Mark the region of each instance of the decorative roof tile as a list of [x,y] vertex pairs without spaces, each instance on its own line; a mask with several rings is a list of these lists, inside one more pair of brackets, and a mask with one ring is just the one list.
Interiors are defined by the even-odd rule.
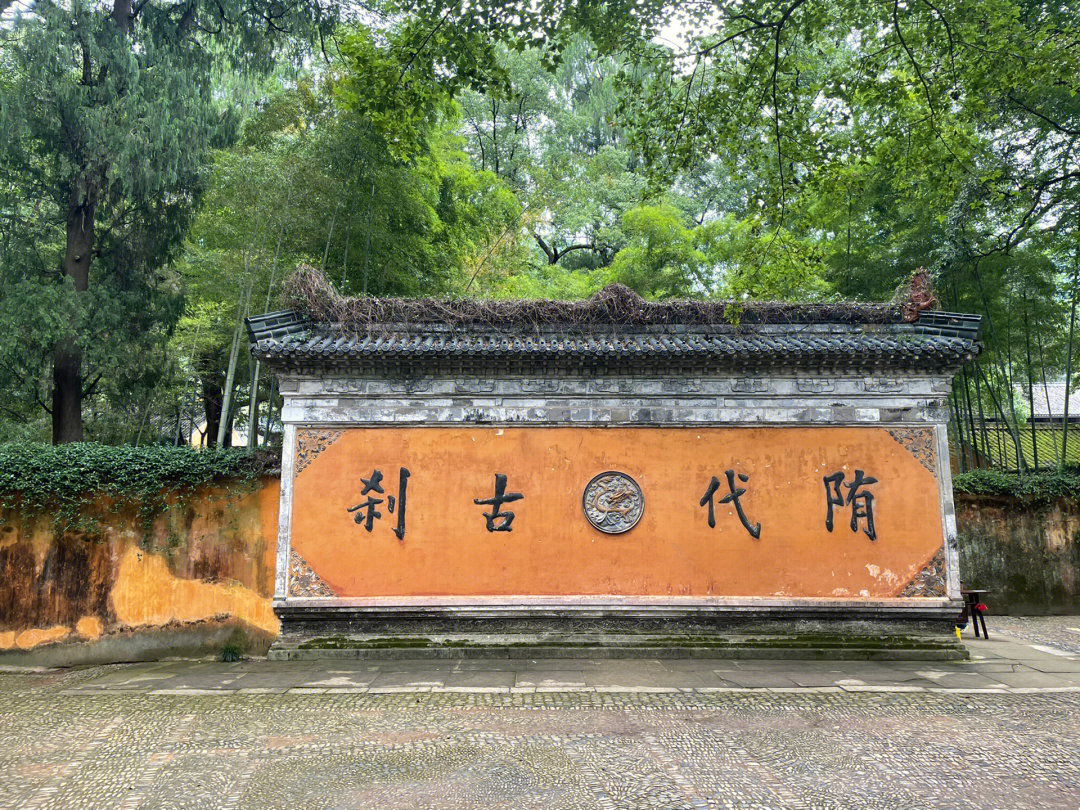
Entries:
[[272,366],[300,370],[390,370],[412,373],[437,370],[522,371],[550,369],[603,371],[716,372],[751,369],[879,371],[888,369],[931,372],[952,371],[976,356],[981,347],[972,329],[921,328],[919,324],[808,323],[725,325],[677,324],[650,325],[590,324],[567,328],[506,328],[449,326],[441,324],[385,324],[361,333],[345,334],[333,325],[305,325],[295,320],[287,330],[280,327],[288,318],[276,317],[274,329],[260,333],[257,323],[249,323],[254,341],[252,354]]

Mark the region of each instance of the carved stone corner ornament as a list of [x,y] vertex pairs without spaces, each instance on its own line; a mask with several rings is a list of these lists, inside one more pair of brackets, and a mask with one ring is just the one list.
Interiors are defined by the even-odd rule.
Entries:
[[635,526],[641,518],[644,507],[644,499],[641,489],[634,479],[623,473],[616,471],[605,471],[593,477],[586,486],[583,494],[582,505],[586,518],[593,527],[605,533],[616,534],[627,532]]
[[914,427],[912,428],[890,428],[888,431],[893,438],[904,447],[929,471],[937,475],[936,464],[937,460],[933,429],[929,427]]
[[297,443],[295,460],[295,474],[299,475],[304,469],[314,461],[316,457],[341,437],[343,431],[339,429],[303,429],[297,432]]

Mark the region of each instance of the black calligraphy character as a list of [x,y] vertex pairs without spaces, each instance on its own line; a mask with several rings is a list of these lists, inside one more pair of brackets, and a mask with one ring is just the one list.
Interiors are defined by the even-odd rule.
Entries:
[[874,477],[865,476],[862,470],[856,469],[852,484],[844,484],[850,491],[846,500],[852,507],[852,515],[850,525],[853,532],[857,532],[859,519],[864,517],[866,524],[864,532],[872,541],[876,539],[872,506],[874,497],[872,493],[861,489],[864,485],[868,486],[878,482]]
[[362,477],[360,478],[364,485],[360,495],[364,495],[374,491],[380,494],[385,494],[381,484],[383,477],[383,473],[379,470],[375,468],[370,478],[366,479]]
[[[495,473],[495,492],[494,497],[486,499],[474,499],[474,503],[478,505],[492,505],[492,511],[483,513],[486,520],[486,527],[488,532],[503,531],[512,531],[511,524],[516,514],[510,511],[500,511],[503,504],[523,499],[523,494],[514,492],[506,493],[507,475]],[[495,521],[499,519],[503,520],[499,525],[495,525]]]
[[710,528],[715,528],[715,518],[713,497],[720,486],[720,482],[718,478],[713,476],[705,493],[700,500],[700,506],[708,506],[707,519],[707,523]]
[[826,490],[827,498],[827,514],[825,523],[828,531],[832,533],[833,527],[833,506],[844,506],[845,501],[840,488],[845,476],[841,470],[831,475],[823,478]]
[[[354,522],[359,525],[363,525],[368,532],[372,532],[374,520],[381,519],[382,515],[375,507],[384,502],[382,498],[376,498],[368,493],[386,494],[382,486],[383,474],[381,470],[375,469],[369,478],[360,477],[364,485],[360,494],[369,496],[363,502],[347,509],[351,513],[355,513]],[[386,501],[388,512],[393,515],[397,510],[397,526],[393,531],[399,540],[403,539],[405,531],[405,518],[407,481],[410,476],[409,470],[403,467],[399,470],[399,487],[398,496],[388,495]]]
[[[833,507],[851,505],[852,511],[850,526],[852,532],[858,532],[859,519],[865,519],[866,525],[864,532],[872,541],[877,539],[873,516],[873,494],[862,487],[877,483],[877,479],[865,475],[864,471],[857,469],[851,483],[845,483],[843,471],[839,471],[823,478],[827,496],[827,506],[826,529],[831,532],[833,528]],[[841,484],[850,490],[845,498],[841,490]]]
[[[740,498],[748,491],[744,488],[735,488],[735,474],[733,470],[726,470],[726,476],[729,489],[729,494],[720,499],[719,503],[733,503],[740,521],[754,539],[760,539],[761,523],[751,526],[742,506]],[[738,478],[745,483],[749,480],[749,475],[739,474]]]
[[[410,471],[402,466],[399,473],[399,486],[398,495],[396,503],[397,507],[397,526],[393,531],[399,540],[404,540],[405,528],[406,492],[408,479],[410,476]],[[395,512],[395,500],[394,496],[390,495],[387,500],[388,511],[392,514]]]
[[379,494],[385,494],[381,484],[383,473],[376,468],[368,479],[361,477],[364,486],[361,492],[361,496],[368,495],[367,500],[352,507],[348,507],[347,511],[351,513],[355,512],[354,521],[358,525],[362,524],[368,533],[372,531],[374,520],[381,518],[382,514],[375,509],[376,505],[381,504],[383,499],[375,498],[368,494],[373,491]]
[[[727,469],[726,476],[729,489],[729,494],[720,499],[720,504],[733,503],[739,518],[743,526],[754,539],[760,539],[761,523],[751,525],[745,513],[740,498],[748,491],[744,488],[737,488],[735,484],[735,472]],[[714,502],[713,498],[720,486],[720,480],[713,476],[707,489],[700,501],[700,506],[708,506],[708,524],[710,528],[715,528]],[[749,480],[749,475],[739,474],[738,479],[745,483]]]

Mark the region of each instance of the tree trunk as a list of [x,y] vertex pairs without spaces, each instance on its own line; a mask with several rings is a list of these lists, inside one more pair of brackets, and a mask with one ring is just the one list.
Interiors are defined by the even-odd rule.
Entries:
[[[1013,370],[1011,319],[1011,309],[1006,309],[1006,364],[1002,364],[1001,373],[1006,384],[1009,397],[1008,402],[1012,419],[1010,432],[1013,438],[1016,450],[1018,462],[1018,472],[1023,475],[1027,469],[1026,457],[1023,456],[1021,442],[1019,433],[1020,427],[1015,408],[1015,382]],[[1000,359],[1000,349],[998,353]]]
[[336,223],[337,211],[335,211],[331,221],[328,236],[325,247],[321,267],[322,272],[325,273],[334,229]]
[[[1052,415],[1052,409],[1049,397],[1049,392],[1046,373],[1046,362],[1041,337],[1041,326],[1037,324],[1033,326],[1036,337],[1040,360],[1040,365],[1044,399],[1046,403],[1048,416]],[[1055,460],[1060,468],[1062,461],[1056,442],[1052,442],[1055,452]]]
[[988,457],[985,440],[982,442],[983,450],[979,451],[980,437],[977,431],[971,399],[970,385],[966,369],[962,367],[963,389],[961,393],[964,410],[967,416],[969,435],[971,442],[971,468],[980,468],[980,454],[983,459]]
[[[81,353],[73,336],[68,336],[58,342],[54,349],[52,412],[52,439],[54,444],[83,441]],[[63,269],[66,276],[71,278],[77,295],[88,290],[90,260],[94,244],[94,224],[96,202],[74,199],[69,206],[66,227],[66,245]]]
[[960,472],[967,472],[967,467],[966,455],[963,431],[963,423],[959,403],[959,395],[954,384],[951,393],[950,398],[953,411],[952,418],[956,437],[957,459]]
[[559,256],[557,251],[547,245],[547,244],[535,231],[533,233],[534,238],[538,245],[544,253],[547,259],[547,263],[550,265],[554,265],[557,263]]
[[258,391],[260,372],[260,362],[257,360],[253,360],[252,376],[250,385],[249,408],[249,418],[247,444],[248,449],[255,449],[258,444]]
[[1028,307],[1028,296],[1025,288],[1024,300],[1025,310],[1024,328],[1026,351],[1026,364],[1028,388],[1029,417],[1030,429],[1033,446],[1033,467],[1037,472],[1039,464],[1036,423],[1034,409],[1034,381],[1032,369],[1032,360],[1030,334],[1032,321]]
[[238,319],[229,355],[228,366],[226,377],[224,399],[222,408],[223,412],[223,419],[219,423],[216,439],[218,444],[222,446],[229,446],[231,442],[226,442],[227,431],[231,428],[231,416],[234,381],[238,360],[239,348],[244,328],[244,318],[246,318],[252,283],[250,278],[246,288],[242,293],[238,308]]
[[271,431],[275,401],[275,394],[276,382],[275,378],[271,378],[270,388],[267,400],[266,417],[264,427],[264,446],[271,446]]
[[[260,364],[259,360],[254,360],[249,399],[249,414],[248,447],[252,449],[256,448],[258,444],[258,391],[260,372]],[[276,265],[278,260],[283,233],[279,230],[274,254],[271,265],[266,296],[263,311],[268,311],[270,304],[276,273]],[[346,242],[346,264],[347,266],[348,236]],[[344,276],[342,290],[344,288]]]
[[220,379],[220,375],[211,358],[208,357],[200,375],[200,384],[206,423],[205,434],[205,443],[208,447],[216,444],[221,420],[223,393]]
[[1062,421],[1061,464],[1062,468],[1068,461],[1068,452],[1067,448],[1069,424],[1069,401],[1071,394],[1071,385],[1073,369],[1073,353],[1077,306],[1080,289],[1080,242],[1078,242],[1072,279],[1071,300],[1065,372],[1064,399]]
[[374,180],[372,180],[371,193],[371,200],[369,210],[362,275],[361,295],[366,296],[368,291],[369,267],[368,263],[369,259],[372,227],[371,215],[373,214],[376,185]]
[[219,426],[219,445],[224,448],[231,448],[234,426],[234,422],[236,410],[235,405],[235,397],[237,385],[235,385],[231,388],[226,390],[222,410],[221,422]]
[[113,20],[118,29],[125,38],[129,34],[132,14],[132,7],[131,0],[114,0],[112,14]]

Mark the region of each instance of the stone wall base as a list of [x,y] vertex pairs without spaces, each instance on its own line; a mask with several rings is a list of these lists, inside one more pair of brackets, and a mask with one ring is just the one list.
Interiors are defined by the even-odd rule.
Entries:
[[568,604],[561,601],[406,605],[343,604],[343,599],[318,605],[318,600],[306,600],[306,604],[278,603],[274,609],[281,622],[283,641],[297,638],[450,635],[541,636],[555,638],[570,638],[593,634],[659,634],[692,637],[728,633],[802,636],[825,635],[836,638],[931,637],[952,636],[961,603],[929,599],[858,605],[817,602],[777,604],[650,604],[623,602]]
[[951,660],[967,657],[952,632],[959,605],[885,606],[856,616],[847,608],[843,613],[816,605],[798,609],[779,607],[626,606],[588,607],[456,606],[384,609],[350,606],[277,606],[284,632],[268,652],[271,660],[355,659],[572,658],[774,658],[870,660]]
[[218,658],[226,646],[234,646],[242,656],[257,657],[265,654],[275,637],[265,630],[233,618],[221,621],[212,620],[182,624],[178,623],[161,627],[117,630],[92,641],[65,641],[27,650],[0,650],[0,667],[62,667],[161,660],[167,658]]

